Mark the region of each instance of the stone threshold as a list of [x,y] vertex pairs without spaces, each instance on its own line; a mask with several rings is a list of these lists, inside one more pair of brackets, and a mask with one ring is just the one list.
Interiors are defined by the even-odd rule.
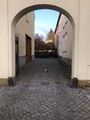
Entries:
[[14,86],[15,84],[15,77],[11,78],[13,77],[9,77],[7,78],[0,78],[0,85],[3,86]]
[[0,85],[3,86],[7,86],[8,84],[8,78],[0,78]]
[[81,87],[90,87],[90,80],[78,80],[78,86]]

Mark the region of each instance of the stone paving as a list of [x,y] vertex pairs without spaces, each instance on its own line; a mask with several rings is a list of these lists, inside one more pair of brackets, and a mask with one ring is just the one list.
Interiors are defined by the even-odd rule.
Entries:
[[[57,59],[37,59],[32,63],[30,63],[24,66],[22,66],[20,73],[20,74],[17,78],[17,82],[16,86],[12,87],[2,87],[0,90],[0,120],[90,120],[90,101],[89,97],[90,93],[90,89],[86,88],[87,89],[76,88],[78,89],[72,88],[71,89],[68,85],[69,79],[66,79],[64,75],[66,73],[62,74],[63,69],[61,65],[59,65]],[[44,72],[47,67],[48,71]]]

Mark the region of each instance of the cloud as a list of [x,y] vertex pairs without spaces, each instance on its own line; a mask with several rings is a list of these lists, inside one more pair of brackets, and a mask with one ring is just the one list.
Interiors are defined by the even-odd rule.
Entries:
[[44,35],[46,38],[48,31],[48,29],[41,27],[35,27],[35,33],[38,33]]
[[37,30],[41,31],[46,34],[47,34],[48,30],[48,29],[41,27],[37,27],[36,26],[35,31]]
[[35,33],[41,34],[42,35],[46,38],[48,33],[51,28],[53,29],[53,25],[50,24],[52,23],[45,21],[47,22],[39,21],[35,21]]
[[39,21],[36,21],[35,24],[35,28],[36,28],[40,29],[45,30],[43,31],[47,33],[48,31],[49,29],[50,31],[50,23],[48,23],[41,21],[43,22]]

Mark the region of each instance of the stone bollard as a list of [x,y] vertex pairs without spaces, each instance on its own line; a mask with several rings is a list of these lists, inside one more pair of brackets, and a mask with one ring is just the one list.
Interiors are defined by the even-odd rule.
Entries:
[[8,85],[10,86],[14,86],[14,82],[12,77],[8,77]]
[[77,78],[73,78],[71,82],[71,87],[73,88],[77,88],[78,86],[78,79]]

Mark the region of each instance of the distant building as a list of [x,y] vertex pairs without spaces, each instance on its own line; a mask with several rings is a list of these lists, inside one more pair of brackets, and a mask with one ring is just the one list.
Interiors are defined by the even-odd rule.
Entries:
[[53,45],[55,45],[55,40],[54,33],[52,29],[51,28],[47,36],[47,40],[45,42],[46,44],[51,43]]
[[53,40],[51,39],[49,39],[45,41],[45,44],[52,43],[53,43]]

